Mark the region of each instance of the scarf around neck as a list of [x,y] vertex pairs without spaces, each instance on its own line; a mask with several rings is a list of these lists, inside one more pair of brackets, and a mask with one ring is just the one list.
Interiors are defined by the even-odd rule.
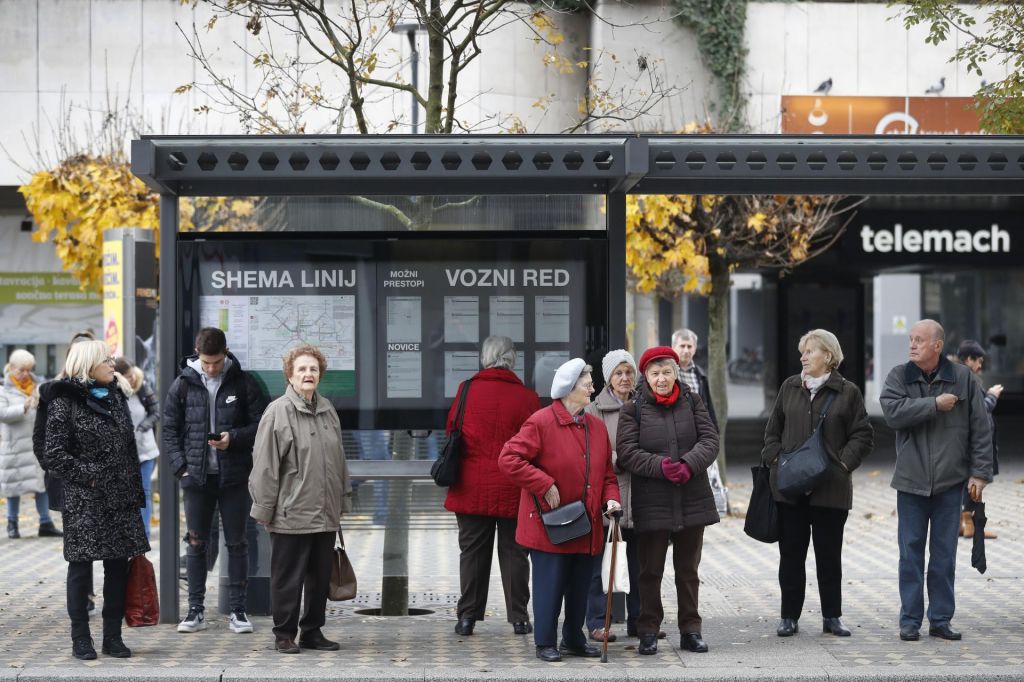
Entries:
[[673,388],[672,392],[667,396],[662,396],[654,391],[651,391],[657,404],[665,406],[671,406],[676,402],[680,394],[680,386],[677,382]]
[[809,389],[811,396],[811,400],[813,400],[817,393],[830,377],[832,373],[828,373],[816,378],[801,374],[801,380],[805,388]]
[[30,373],[25,380],[18,380],[12,373],[9,377],[13,385],[21,392],[27,396],[31,396],[35,387],[34,379],[31,373]]

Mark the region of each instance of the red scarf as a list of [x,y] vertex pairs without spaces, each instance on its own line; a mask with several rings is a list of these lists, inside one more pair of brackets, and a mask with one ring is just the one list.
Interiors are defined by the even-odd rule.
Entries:
[[665,406],[671,406],[678,400],[680,393],[680,387],[678,383],[676,383],[673,388],[672,392],[667,396],[663,396],[651,390],[657,404]]

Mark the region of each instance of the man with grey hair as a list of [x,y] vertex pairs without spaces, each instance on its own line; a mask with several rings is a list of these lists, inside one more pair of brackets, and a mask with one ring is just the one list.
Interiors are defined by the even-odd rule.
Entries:
[[710,393],[708,380],[704,371],[692,361],[697,351],[698,337],[691,329],[682,328],[675,331],[671,337],[672,347],[679,359],[680,379],[688,385],[690,389],[700,396],[708,411],[711,419],[717,430],[718,424]]
[[992,479],[993,454],[991,433],[982,393],[967,367],[950,362],[943,353],[944,331],[936,321],[924,319],[910,327],[909,362],[892,368],[879,398],[887,424],[896,431],[897,458],[891,486],[897,490],[900,610],[900,639],[917,642],[924,614],[925,542],[930,548],[927,574],[929,635],[949,640],[961,640],[961,635],[949,626],[955,610],[954,577],[962,490],[966,482],[974,500],[980,500],[982,490]]

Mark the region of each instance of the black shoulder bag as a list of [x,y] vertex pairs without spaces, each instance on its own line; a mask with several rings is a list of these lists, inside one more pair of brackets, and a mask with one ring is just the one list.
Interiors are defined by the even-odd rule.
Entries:
[[458,482],[460,473],[461,459],[461,432],[463,423],[466,399],[472,379],[468,379],[463,385],[459,400],[452,432],[448,435],[441,452],[431,467],[430,474],[436,485],[443,487],[451,486]]
[[582,499],[558,507],[547,512],[542,511],[538,498],[534,495],[534,502],[550,542],[556,546],[584,536],[591,533],[592,528],[591,523],[585,504],[589,487],[590,456],[589,451],[589,430],[584,419],[585,447],[585,464],[584,485]]
[[777,483],[779,493],[786,497],[797,498],[801,495],[811,492],[828,474],[829,458],[821,434],[821,428],[828,411],[836,395],[835,391],[830,391],[812,434],[798,447],[789,451],[781,452],[778,460]]

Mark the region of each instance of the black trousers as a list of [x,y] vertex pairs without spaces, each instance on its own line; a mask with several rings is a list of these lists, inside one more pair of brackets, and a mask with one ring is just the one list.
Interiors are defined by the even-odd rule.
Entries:
[[529,622],[527,609],[530,597],[529,584],[530,568],[528,552],[515,542],[517,520],[475,515],[456,514],[459,531],[461,595],[457,607],[458,619],[483,620],[487,603],[495,536],[497,534],[498,560],[501,575],[508,623]]
[[[93,562],[83,561],[68,562],[67,583],[67,608],[71,623],[71,638],[86,637],[90,636],[88,609],[88,599],[93,587]],[[102,612],[104,637],[120,635],[125,609],[125,596],[127,584],[128,558],[104,560],[103,608]]]
[[[336,531],[305,534],[291,534],[271,533],[271,596],[274,634],[277,639],[295,639],[298,633],[305,637],[310,633],[317,634],[324,624],[331,569],[331,561],[335,544]],[[300,619],[300,607],[304,592],[305,606]]]
[[209,475],[204,486],[191,485],[182,487],[184,509],[187,529],[186,539],[186,567],[190,607],[204,608],[207,577],[210,565],[209,556],[217,551],[216,543],[218,539],[211,532],[211,527],[216,529],[215,514],[219,509],[228,556],[230,606],[233,611],[245,611],[246,601],[248,557],[246,529],[252,502],[245,484],[238,484],[220,487],[218,475]]
[[780,553],[779,580],[781,591],[781,618],[799,619],[804,602],[806,582],[805,565],[809,543],[813,540],[822,617],[827,618],[842,616],[842,562],[841,558],[844,528],[848,515],[848,510],[811,506],[806,496],[794,504],[779,503],[780,534],[779,549]]
[[571,648],[582,649],[588,641],[583,629],[586,615],[587,594],[595,558],[586,554],[565,554],[531,550],[534,624],[534,640],[537,647],[558,646],[558,619],[564,608],[564,617],[561,634],[562,641]]
[[638,634],[656,634],[659,630],[664,618],[661,590],[668,545],[673,545],[673,562],[677,595],[678,621],[680,634],[701,632],[702,619],[698,611],[699,595],[699,582],[698,569],[702,553],[704,526],[684,528],[678,532],[660,531],[637,532],[636,539],[638,545],[640,600],[640,613],[637,623]]

